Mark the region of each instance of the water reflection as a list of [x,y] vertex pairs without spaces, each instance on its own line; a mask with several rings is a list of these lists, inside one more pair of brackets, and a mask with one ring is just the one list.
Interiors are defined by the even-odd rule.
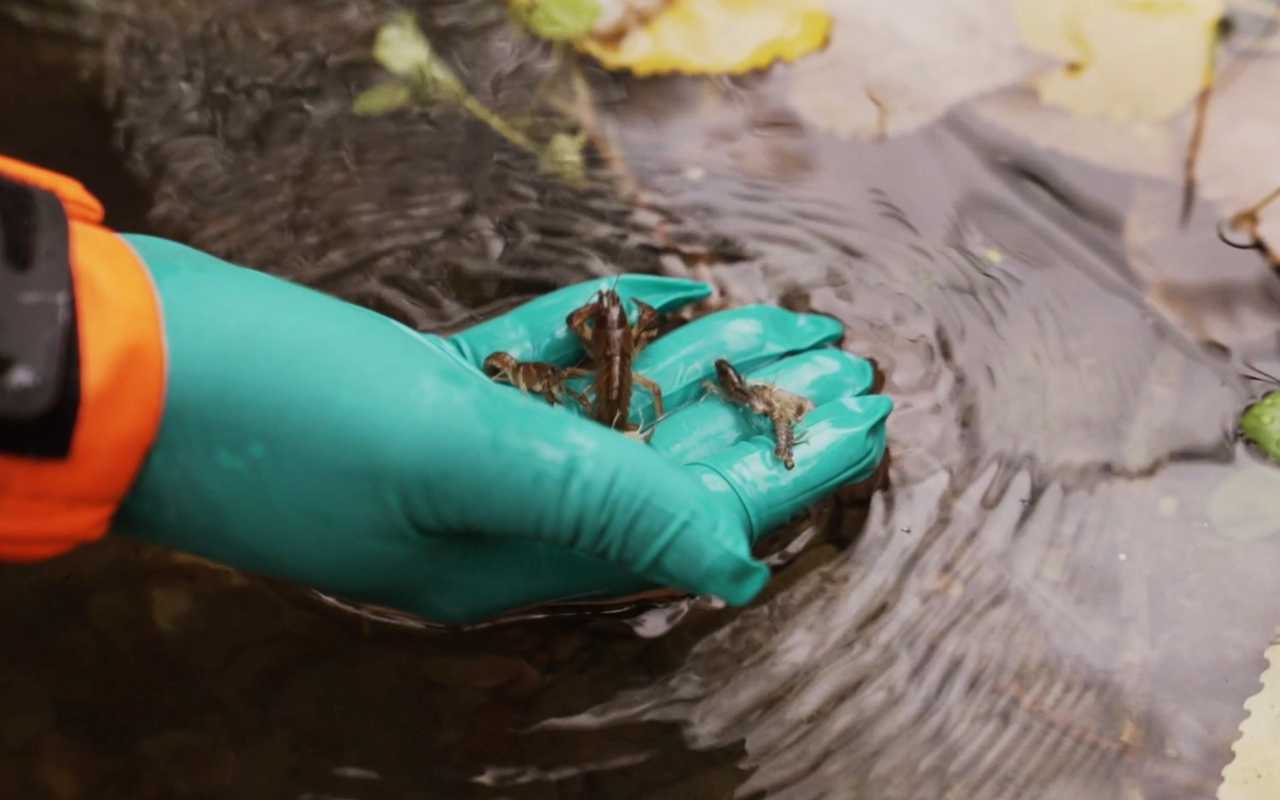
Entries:
[[[1275,293],[1174,291],[1225,275],[1238,286],[1260,283],[1258,257],[1219,246],[1210,212],[1199,208],[1188,231],[1176,230],[1178,189],[1050,156],[964,108],[923,131],[872,146],[808,131],[782,103],[786,73],[737,81],[600,82],[598,97],[641,194],[624,202],[601,174],[583,191],[562,188],[450,111],[355,123],[342,113],[379,5],[337,2],[304,14],[282,3],[202,26],[177,9],[166,39],[163,20],[140,22],[113,57],[124,143],[157,192],[154,221],[160,232],[292,276],[430,329],[466,324],[530,293],[623,268],[709,277],[727,303],[770,302],[832,315],[847,324],[846,348],[878,362],[892,396],[890,488],[837,517],[838,537],[820,537],[781,573],[759,604],[742,614],[697,603],[663,606],[644,617],[598,614],[434,635],[319,605],[305,594],[113,543],[0,580],[0,631],[30,644],[0,671],[0,686],[22,712],[2,729],[4,785],[42,788],[54,773],[84,796],[262,796],[361,797],[536,797],[1201,798],[1213,795],[1275,624],[1280,524],[1214,524],[1223,481],[1262,469],[1231,441],[1235,415],[1251,396],[1230,356],[1274,354]],[[511,40],[495,15],[459,2],[433,4],[425,19],[492,103],[516,109],[548,71],[543,54]]]

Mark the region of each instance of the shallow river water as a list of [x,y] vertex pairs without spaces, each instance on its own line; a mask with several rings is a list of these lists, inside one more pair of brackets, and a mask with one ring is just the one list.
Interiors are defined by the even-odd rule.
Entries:
[[[1247,361],[1273,373],[1280,362],[1280,286],[1259,255],[1220,244],[1215,209],[1198,204],[1186,229],[1177,225],[1179,185],[1086,166],[1003,132],[973,103],[914,134],[871,144],[811,131],[785,104],[786,69],[743,81],[597,82],[602,119],[642,195],[625,203],[594,183],[581,191],[558,187],[481,128],[443,113],[406,120],[344,119],[354,73],[342,49],[367,46],[367,22],[333,29],[372,6],[328,3],[303,35],[263,34],[258,44],[179,14],[137,24],[134,43],[163,28],[144,55],[113,55],[120,151],[149,198],[152,229],[362,302],[424,329],[454,328],[550,287],[627,268],[709,278],[727,303],[770,302],[832,315],[848,326],[844,348],[877,361],[893,399],[888,482],[868,503],[841,510],[833,527],[784,568],[757,604],[737,612],[703,603],[540,618],[463,631],[426,630],[349,611],[306,592],[115,540],[41,566],[0,569],[0,631],[10,652],[0,666],[0,784],[52,797],[547,798],[1187,799],[1213,797],[1280,621],[1280,518],[1257,497],[1280,493],[1280,472],[1234,441],[1238,412],[1266,388],[1245,379]],[[497,105],[517,104],[530,77],[483,62],[467,79]],[[486,30],[449,2],[428,16],[441,29]],[[282,11],[256,25],[304,25]],[[475,39],[493,49],[507,41],[491,31]],[[255,101],[238,112],[227,86]],[[148,58],[169,65],[139,80]]]

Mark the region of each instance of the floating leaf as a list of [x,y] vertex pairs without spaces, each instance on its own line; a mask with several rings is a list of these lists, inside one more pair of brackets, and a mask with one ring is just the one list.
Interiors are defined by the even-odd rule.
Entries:
[[1280,461],[1280,391],[1272,391],[1257,402],[1248,407],[1241,418],[1240,425],[1241,435],[1275,461]]
[[832,0],[826,5],[834,20],[830,40],[823,52],[804,59],[790,71],[789,102],[807,122],[836,135],[869,139],[899,136],[932,122],[963,101],[1027,79],[1044,60],[1028,52],[1021,42],[1014,17],[1002,3],[966,3],[953,0],[912,0],[911,13],[904,13],[901,4],[880,0]]
[[1212,52],[1218,22],[1224,11],[1223,0],[1017,0],[1015,8],[1023,39],[1033,50],[1065,60],[1065,66],[1042,76],[1035,82],[1042,102],[1083,114],[1125,119],[1164,120],[1180,112],[1212,81]]
[[1280,163],[1275,132],[1280,124],[1280,104],[1274,101],[1277,82],[1280,78],[1280,59],[1270,57],[1248,63],[1246,67],[1235,72],[1226,84],[1215,87],[1215,96],[1200,160],[1202,195],[1215,202],[1236,227],[1265,247],[1275,266],[1280,267],[1280,202],[1275,193],[1280,186]]
[[409,77],[426,70],[434,59],[429,42],[418,26],[415,18],[411,13],[403,12],[394,15],[378,32],[375,42],[373,53],[376,60],[390,73],[404,77]]
[[358,115],[375,116],[385,114],[407,106],[412,100],[412,91],[408,85],[399,81],[392,81],[376,85],[360,93],[353,102],[353,111]]
[[577,41],[587,36],[602,12],[598,0],[514,0],[511,5],[512,12],[529,30],[539,37],[555,41]]
[[[1222,220],[1221,235],[1231,241],[1266,246],[1274,264],[1280,265],[1280,204],[1265,206],[1264,201],[1280,184],[1280,167],[1275,132],[1280,124],[1280,104],[1273,100],[1280,77],[1280,51],[1280,34],[1268,31],[1263,38],[1247,38],[1238,33],[1221,45],[1220,63],[1207,112],[1205,131],[1195,169],[1198,198],[1213,203]],[[1124,121],[1102,116],[1087,116],[1042,104],[1030,92],[998,92],[981,97],[969,106],[981,119],[1042,146],[1120,172],[1181,182],[1193,118],[1188,112],[1167,121]],[[1169,219],[1177,219],[1177,207],[1162,213]],[[1159,220],[1152,216],[1142,224],[1155,225]],[[1251,211],[1255,214],[1237,220],[1239,213]],[[1233,230],[1235,221],[1245,223],[1242,230]],[[1274,16],[1274,5],[1267,18]]]
[[829,35],[831,20],[821,0],[675,0],[667,9],[645,24],[609,41],[586,39],[578,47],[597,58],[608,69],[628,69],[639,76],[676,72],[686,74],[738,74],[765,67],[779,59],[794,60],[821,47]]
[[1280,796],[1280,760],[1276,756],[1280,751],[1280,642],[1270,646],[1264,654],[1270,666],[1262,672],[1260,680],[1262,688],[1244,703],[1243,721],[1239,726],[1239,735],[1231,746],[1234,758],[1222,771],[1222,781],[1216,794],[1216,800],[1272,800]]

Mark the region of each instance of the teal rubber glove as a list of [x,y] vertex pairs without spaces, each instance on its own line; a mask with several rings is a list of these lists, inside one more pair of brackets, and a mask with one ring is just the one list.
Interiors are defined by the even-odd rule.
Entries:
[[[450,338],[419,334],[384,316],[163,239],[127,236],[154,276],[162,304],[169,359],[166,406],[157,440],[112,529],[240,568],[447,622],[471,622],[535,603],[620,595],[664,585],[717,596],[735,605],[747,603],[768,582],[769,570],[749,554],[752,541],[842,483],[868,477],[882,456],[889,399],[867,395],[873,373],[868,363],[828,346],[842,333],[835,320],[767,307],[742,307],[701,318],[650,344],[635,366],[662,386],[669,411],[649,447],[585,418],[571,406],[555,406],[488,379],[479,368],[487,354],[502,349],[521,359],[571,364],[583,353],[564,318],[615,278],[566,287]],[[728,358],[750,378],[772,380],[819,403],[801,425],[795,470],[787,472],[772,454],[772,438],[738,409],[702,392],[716,358]],[[669,311],[708,296],[703,284],[648,276],[624,276],[615,283],[620,294]],[[636,409],[648,409],[646,397],[637,394]]]

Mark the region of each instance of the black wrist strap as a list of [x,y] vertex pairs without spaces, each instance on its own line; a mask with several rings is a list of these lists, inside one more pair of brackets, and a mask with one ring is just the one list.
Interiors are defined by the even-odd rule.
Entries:
[[80,396],[79,354],[75,304],[69,255],[68,220],[57,196],[37,188],[0,178],[0,453],[49,458],[65,457],[69,452]]

